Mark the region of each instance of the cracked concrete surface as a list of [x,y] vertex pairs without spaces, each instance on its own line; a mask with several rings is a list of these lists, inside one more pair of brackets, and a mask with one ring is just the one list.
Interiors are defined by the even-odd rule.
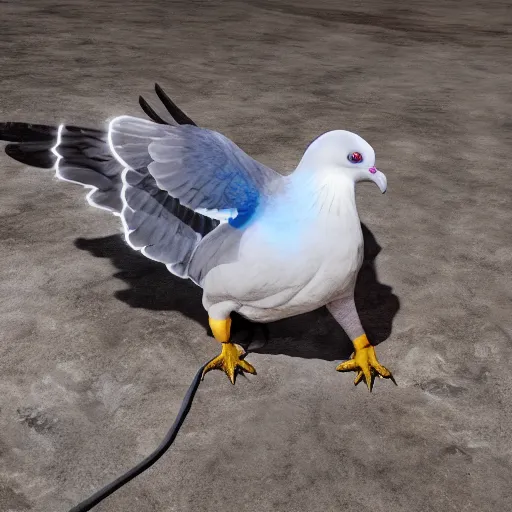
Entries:
[[[510,150],[512,139],[512,39],[510,2],[411,1],[398,8],[392,0],[357,2],[286,0],[159,1],[5,0],[0,2],[0,120],[103,126],[106,118],[123,113],[141,116],[137,95],[150,99],[153,83],[158,81],[189,117],[232,138],[248,153],[283,172],[292,170],[308,143],[325,130],[343,128],[358,132],[376,148],[377,164],[387,175],[390,189],[384,197],[369,183],[357,188],[360,215],[367,228],[367,259],[358,284],[358,305],[381,361],[394,372],[399,386],[378,380],[373,393],[351,383],[354,376],[335,372],[336,361],[348,356],[350,343],[324,310],[270,325],[270,343],[247,358],[259,372],[232,385],[220,372],[208,374],[174,446],[156,465],[99,505],[97,511],[213,511],[482,512],[512,509],[511,275],[512,247]],[[26,168],[2,154],[0,200],[0,511],[65,511],[139,461],[157,446],[172,422],[197,367],[217,353],[218,346],[208,335],[198,289],[124,246],[117,219],[87,205],[82,188],[56,181],[50,171]]]

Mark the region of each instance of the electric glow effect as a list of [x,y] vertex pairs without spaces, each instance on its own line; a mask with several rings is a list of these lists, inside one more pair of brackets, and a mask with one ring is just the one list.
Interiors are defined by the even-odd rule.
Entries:
[[57,158],[55,165],[55,175],[57,179],[68,182],[80,185],[85,188],[90,189],[90,192],[86,195],[86,199],[89,205],[98,208],[108,211],[114,215],[119,217],[119,213],[112,209],[98,204],[94,201],[92,197],[95,192],[98,191],[98,188],[92,185],[85,184],[77,181],[71,180],[62,176],[59,165],[61,160],[64,158],[58,151],[58,147],[59,147],[62,141],[62,132],[65,126],[64,124],[60,124],[58,128],[57,135],[57,140],[55,146],[51,147],[51,151]]
[[[120,215],[119,214],[122,224],[126,243],[133,249],[141,252],[146,257],[154,261],[160,261],[151,256],[146,251],[147,245],[136,246],[130,239],[130,235],[135,231],[130,229],[126,220],[126,212],[129,211],[133,213],[135,210],[130,207],[126,198],[126,193],[129,186],[126,178],[128,171],[133,170],[123,159],[118,153],[115,148],[112,139],[112,128],[114,123],[117,122],[124,117],[130,117],[128,116],[119,116],[109,122],[107,139],[109,147],[111,153],[124,168],[121,174],[122,184],[121,194],[120,195],[123,206]],[[179,273],[174,272],[170,264],[166,266],[169,271],[175,275],[181,277]],[[201,235],[197,234],[197,244],[201,239]]]
[[128,204],[126,198],[126,192],[129,185],[127,182],[126,177],[127,172],[132,168],[122,159],[115,149],[112,140],[112,127],[114,123],[123,117],[127,117],[126,115],[112,119],[109,123],[107,140],[111,153],[124,168],[121,175],[122,182],[121,197],[123,206],[120,215],[121,220],[123,227],[126,243],[133,249],[139,251],[147,257],[155,261],[155,259],[145,253],[145,248],[148,246],[137,246],[130,241],[130,235],[136,230],[131,230],[128,225],[126,219],[125,214],[127,210],[134,211]]

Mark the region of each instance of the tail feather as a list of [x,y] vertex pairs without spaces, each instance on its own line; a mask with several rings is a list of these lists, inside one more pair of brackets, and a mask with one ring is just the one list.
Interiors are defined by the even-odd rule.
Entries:
[[26,165],[46,169],[51,169],[55,165],[57,158],[51,151],[52,143],[38,142],[28,142],[20,144],[8,144],[5,148],[5,152],[8,156],[17,161]]
[[0,140],[19,143],[30,142],[53,142],[56,137],[58,128],[53,126],[18,122],[8,122],[4,123],[0,123]]
[[55,164],[57,157],[53,154],[51,150],[55,143],[57,135],[58,128],[53,126],[15,122],[9,122],[5,123],[0,123],[0,140],[13,143],[6,146],[5,149],[6,154],[15,160],[27,165],[47,169],[52,168]]

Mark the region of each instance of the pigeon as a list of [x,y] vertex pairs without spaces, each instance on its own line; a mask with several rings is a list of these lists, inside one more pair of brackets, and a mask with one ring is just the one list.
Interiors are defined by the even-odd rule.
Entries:
[[337,366],[338,372],[356,371],[355,385],[364,380],[371,392],[374,376],[395,380],[390,371],[378,362],[375,351],[361,324],[354,300],[355,282],[363,261],[363,237],[355,199],[355,183],[371,180],[384,193],[387,187],[386,175],[375,167],[375,152],[368,142],[355,133],[338,129],[322,134],[309,144],[294,171],[285,176],[255,160],[224,135],[198,126],[172,102],[157,83],[154,90],[171,117],[163,118],[141,96],[138,102],[150,119],[124,115],[113,118],[104,131],[63,124],[58,127],[13,122],[0,123],[0,139],[11,143],[4,149],[9,156],[32,167],[53,168],[58,179],[79,184],[89,189],[87,200],[91,206],[104,209],[119,217],[127,244],[148,258],[163,263],[171,273],[193,282],[203,290],[202,303],[207,313],[212,334],[221,345],[221,353],[205,366],[202,377],[213,369],[223,370],[234,385],[237,373],[256,374],[256,369],[244,358],[247,354],[243,347],[231,341],[232,314],[263,324],[309,312],[325,306],[350,338],[354,348],[351,358]]

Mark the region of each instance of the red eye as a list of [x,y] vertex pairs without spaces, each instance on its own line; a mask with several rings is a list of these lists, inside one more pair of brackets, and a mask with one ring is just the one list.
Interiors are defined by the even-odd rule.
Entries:
[[363,161],[363,159],[362,155],[358,152],[352,152],[354,153],[350,153],[347,158],[352,163],[359,163]]

